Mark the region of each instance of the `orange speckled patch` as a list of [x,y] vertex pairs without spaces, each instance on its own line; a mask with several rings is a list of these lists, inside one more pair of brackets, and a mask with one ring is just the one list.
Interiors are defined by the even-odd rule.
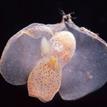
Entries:
[[51,100],[52,100],[55,95],[59,90],[61,83],[61,70],[60,65],[59,65],[56,57],[52,56],[53,57],[45,58],[41,59],[36,66],[32,71],[29,76],[28,81],[28,90],[29,96],[35,97],[42,101],[43,102],[47,102]]

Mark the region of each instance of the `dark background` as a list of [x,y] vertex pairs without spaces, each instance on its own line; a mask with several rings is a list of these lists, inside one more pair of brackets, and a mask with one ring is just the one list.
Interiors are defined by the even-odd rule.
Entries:
[[[71,16],[73,16],[73,20],[77,25],[86,27],[87,28],[97,33],[106,41],[107,41],[107,30],[106,26],[107,22],[107,5],[106,0],[105,1],[101,0],[83,0],[68,0],[70,1],[64,0],[52,0],[28,0],[30,1],[24,0],[1,0],[0,3],[0,56],[8,39],[17,32],[24,27],[30,24],[35,22],[44,23],[56,23],[61,21],[61,11],[59,10],[64,10],[66,14],[67,13],[74,12],[76,13]],[[0,107],[38,107],[42,106],[49,107],[53,106],[54,107],[59,107],[57,106],[64,107],[91,107],[95,106],[96,107],[107,107],[107,84],[97,91],[90,94],[85,97],[75,101],[63,101],[58,94],[55,97],[51,102],[45,104],[36,99],[28,97],[27,90],[26,86],[21,86],[19,87],[13,86],[5,82],[3,78],[0,75]]]

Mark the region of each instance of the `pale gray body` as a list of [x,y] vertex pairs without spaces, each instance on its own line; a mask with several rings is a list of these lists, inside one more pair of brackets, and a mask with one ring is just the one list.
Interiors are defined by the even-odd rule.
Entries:
[[[31,24],[33,25],[28,26],[29,28],[33,26],[34,27],[45,26],[50,28],[53,32],[66,30],[73,33],[76,40],[76,50],[74,55],[71,61],[63,67],[62,74],[62,80],[61,87],[59,91],[59,92],[61,96],[64,100],[74,100],[82,97],[92,92],[97,89],[98,89],[106,83],[107,79],[107,44],[102,39],[91,33],[86,30],[82,30],[71,21],[72,22],[66,21],[61,23],[63,24],[48,25],[40,24],[41,25],[35,24]],[[3,52],[1,59],[1,73],[3,77],[4,77],[6,81],[14,85],[24,85],[26,82],[29,74],[32,70],[32,69],[35,65],[37,60],[41,58],[40,49],[40,45],[41,37],[40,35],[46,36],[48,40],[52,35],[50,32],[38,30],[38,33],[34,32],[35,37],[38,35],[38,38],[33,38],[24,34],[20,36],[19,35],[21,34],[17,34],[10,39],[7,44]]]

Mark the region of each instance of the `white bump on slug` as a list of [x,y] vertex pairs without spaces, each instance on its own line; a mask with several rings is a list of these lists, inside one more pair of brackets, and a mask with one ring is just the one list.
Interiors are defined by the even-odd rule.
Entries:
[[50,51],[50,46],[48,41],[44,36],[41,41],[41,54],[44,55],[48,54]]
[[58,41],[53,39],[51,42],[54,42],[52,43],[52,47],[55,51],[59,52],[63,51],[64,47],[63,44]]
[[53,54],[58,56],[64,64],[68,62],[72,57],[74,54],[76,47],[76,41],[73,34],[71,32],[67,31],[59,31],[61,32],[56,32],[54,37],[51,38],[50,41],[51,46],[52,50],[52,52]]

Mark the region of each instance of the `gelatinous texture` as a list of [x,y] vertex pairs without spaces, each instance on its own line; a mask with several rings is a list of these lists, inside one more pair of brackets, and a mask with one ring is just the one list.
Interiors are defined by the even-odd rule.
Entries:
[[51,49],[49,41],[44,37],[43,37],[41,41],[41,54],[42,56],[46,56],[50,54]]
[[[8,83],[10,83],[14,85],[22,85],[26,83],[28,78],[29,73],[33,68],[38,60],[39,59],[41,58],[41,49],[40,51],[41,40],[42,36],[45,36],[48,40],[52,35],[50,33],[42,29],[42,32],[40,29],[40,33],[38,28],[37,26],[36,30],[35,29],[36,34],[35,33],[30,36],[29,34],[24,31],[24,33],[22,30],[15,35],[11,38],[10,39],[7,44],[3,52],[1,59],[1,73],[2,75]],[[28,28],[30,29],[29,25]],[[31,37],[35,37],[35,38],[33,38]],[[32,26],[31,27],[32,29]],[[26,28],[27,30],[27,27]],[[36,31],[37,30],[37,33]],[[37,39],[36,37],[37,36]]]
[[66,64],[69,60],[71,60],[72,57],[75,51],[76,47],[76,41],[73,34],[68,31],[59,31],[61,32],[56,32],[54,38],[53,36],[50,40],[51,48],[53,54],[58,56],[58,57],[61,61],[62,64]]
[[10,83],[14,85],[22,85],[26,83],[27,81],[28,85],[28,91],[30,96],[36,97],[42,101],[45,102],[50,101],[58,91],[63,99],[66,100],[74,100],[82,97],[90,93],[104,85],[107,81],[107,43],[104,41],[102,39],[92,32],[82,27],[82,28],[79,27],[74,24],[70,18],[70,15],[65,15],[61,23],[53,24],[49,24],[47,25],[35,23],[28,26],[24,28],[12,37],[8,42],[4,50],[1,58],[1,62],[0,66],[2,75],[8,83]]
[[45,36],[49,39],[50,38],[49,33],[52,37],[53,35],[52,29],[45,25],[45,24],[34,23],[32,24],[31,24],[28,26],[22,29],[20,32],[27,34],[29,36],[37,39],[38,38],[41,36],[41,37],[44,36]]
[[68,32],[69,31],[71,31],[74,35],[76,39],[76,51],[72,59],[69,63],[65,65],[62,71],[62,81],[60,91],[59,90],[61,97],[65,100],[74,100],[80,98],[97,89],[104,85],[104,84],[107,80],[107,44],[95,34],[87,30],[81,29],[72,23],[67,23]]
[[61,69],[59,63],[58,65],[58,61],[56,57],[52,56],[50,57],[47,58],[47,57],[41,59],[34,68],[30,74],[28,80],[28,90],[29,96],[35,97],[42,101],[43,102],[47,102],[51,100],[52,100],[55,95],[59,90],[61,83]]

